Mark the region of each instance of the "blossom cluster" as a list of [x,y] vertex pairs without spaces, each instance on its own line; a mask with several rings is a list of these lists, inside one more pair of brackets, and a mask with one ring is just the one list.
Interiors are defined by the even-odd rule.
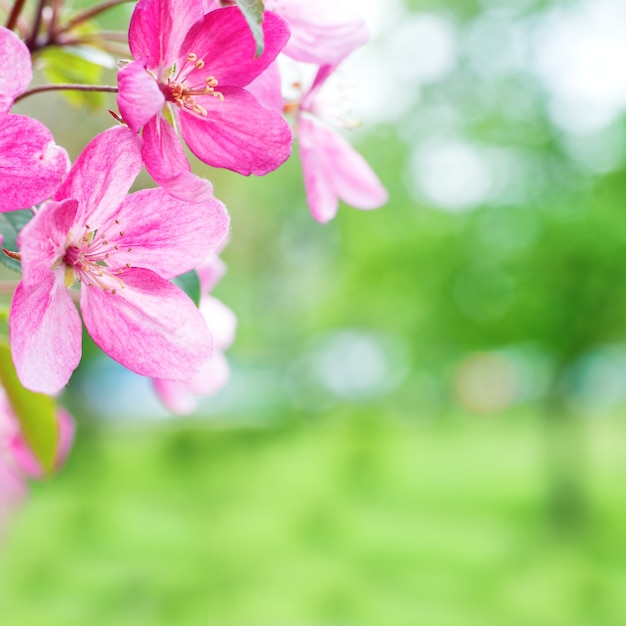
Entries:
[[[173,412],[184,413],[194,409],[196,397],[213,393],[228,379],[228,365],[223,352],[234,339],[235,315],[210,293],[225,269],[218,255],[229,237],[230,221],[225,205],[215,197],[212,182],[193,173],[184,146],[201,162],[245,175],[266,175],[290,158],[295,134],[299,148],[306,196],[313,218],[322,223],[335,217],[340,200],[359,209],[373,209],[386,203],[386,191],[364,158],[354,150],[340,129],[351,125],[327,97],[327,85],[343,60],[368,39],[365,22],[332,0],[270,0],[251,2],[204,0],[140,0],[134,4],[127,35],[129,58],[120,59],[117,86],[57,85],[28,89],[32,78],[33,58],[48,46],[81,45],[77,34],[88,21],[117,3],[108,1],[76,15],[68,14],[62,2],[42,3],[31,27],[22,13],[23,1],[15,3],[0,34],[0,210],[18,233],[11,248],[4,233],[4,254],[22,274],[12,293],[8,327],[11,358],[19,389],[8,392],[3,413],[16,439],[23,416],[13,414],[10,399],[17,393],[59,395],[81,360],[82,324],[98,347],[132,371],[153,379],[156,393]],[[118,92],[114,126],[92,139],[73,163],[42,122],[10,112],[16,100],[51,89],[99,90]],[[172,281],[191,272],[196,276],[200,294],[195,298]],[[128,193],[144,166],[157,187]],[[10,465],[12,477],[38,473],[21,468],[13,453],[7,466],[0,457],[0,472]],[[12,212],[28,209],[31,217],[17,228]],[[289,84],[285,67],[312,78]],[[68,449],[61,435],[57,440],[62,459]],[[92,40],[106,48],[106,34]]]

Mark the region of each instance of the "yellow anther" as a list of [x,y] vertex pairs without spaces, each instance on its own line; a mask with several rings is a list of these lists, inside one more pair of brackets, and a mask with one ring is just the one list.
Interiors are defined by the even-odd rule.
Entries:
[[69,266],[65,266],[64,275],[64,281],[66,288],[70,288],[74,282],[76,278],[76,276],[73,268]]
[[199,70],[200,69],[202,69],[205,65],[205,64],[204,60],[200,59],[194,63],[195,68]]
[[193,63],[195,63],[197,59],[197,55],[194,53],[189,53],[187,57],[188,62]]

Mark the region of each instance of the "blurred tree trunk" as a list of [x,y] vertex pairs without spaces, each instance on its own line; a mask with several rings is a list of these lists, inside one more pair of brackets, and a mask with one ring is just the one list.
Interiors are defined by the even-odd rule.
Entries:
[[545,440],[547,481],[546,505],[548,521],[552,527],[560,532],[575,533],[585,528],[589,520],[589,501],[585,483],[586,450],[584,432],[584,421],[572,412],[565,402],[562,393],[555,391],[548,395],[543,411]]

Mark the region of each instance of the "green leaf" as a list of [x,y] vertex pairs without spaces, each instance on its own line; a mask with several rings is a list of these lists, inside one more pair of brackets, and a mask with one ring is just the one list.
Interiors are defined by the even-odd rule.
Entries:
[[182,289],[193,301],[199,307],[200,295],[200,284],[198,274],[194,269],[171,280],[172,282]]
[[256,45],[256,57],[260,56],[264,49],[264,43],[262,25],[264,9],[264,5],[263,0],[235,0],[243,14],[252,32]]
[[21,384],[15,371],[7,339],[3,337],[0,341],[0,380],[6,392],[12,408],[20,424],[24,438],[40,463],[45,473],[49,473],[53,470],[58,444],[58,427],[55,414],[56,405],[54,399],[46,395],[35,393],[24,388]]
[[[49,47],[42,51],[39,58],[43,65],[43,71],[47,79],[53,83],[75,83],[91,85],[100,83],[102,78],[102,68],[109,66],[108,57],[109,56],[94,49],[93,53],[84,48],[61,47]],[[100,92],[72,91],[62,91],[64,97],[72,104],[76,106],[87,106],[93,109],[101,106],[104,101],[104,95]]]
[[[2,235],[2,247],[8,250],[14,251],[18,251],[16,240],[19,233],[29,220],[33,218],[33,213],[29,209],[4,213],[0,213],[0,232]],[[18,272],[21,272],[21,266],[18,261],[7,256],[0,250],[0,263]]]

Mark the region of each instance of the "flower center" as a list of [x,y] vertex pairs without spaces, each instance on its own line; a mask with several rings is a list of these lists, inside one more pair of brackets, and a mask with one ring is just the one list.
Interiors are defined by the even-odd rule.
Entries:
[[[71,232],[68,234],[65,246],[65,254],[57,262],[56,266],[64,265],[65,271],[65,283],[68,288],[73,284],[75,280],[89,287],[98,287],[114,295],[118,288],[126,288],[120,276],[131,267],[130,263],[114,266],[111,262],[111,257],[122,249],[121,241],[125,236],[122,230],[115,234],[114,242],[109,241],[107,235],[85,225],[84,234],[76,239]],[[131,252],[133,248],[126,248],[125,252]],[[116,227],[119,227],[119,221],[115,220]]]
[[[172,75],[167,79],[167,83],[159,85],[167,101],[172,102],[178,107],[205,117],[207,116],[207,109],[196,101],[196,97],[211,95],[223,101],[224,97],[222,93],[215,90],[218,84],[217,78],[210,76],[198,76],[197,72],[204,68],[205,62],[194,53],[188,53],[186,61],[181,68],[173,70]],[[190,78],[198,83],[188,84]]]

